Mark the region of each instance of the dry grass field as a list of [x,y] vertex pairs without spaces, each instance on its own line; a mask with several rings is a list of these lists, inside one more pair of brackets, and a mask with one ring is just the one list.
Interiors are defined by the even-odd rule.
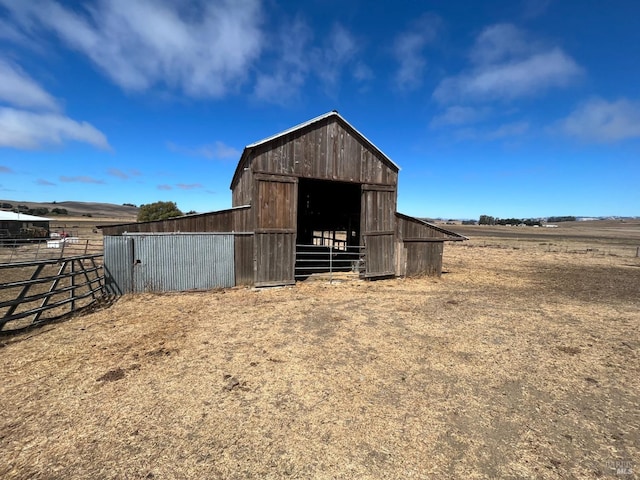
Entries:
[[635,245],[640,245],[640,225],[625,225],[609,231],[568,231],[464,229],[471,241],[446,245],[442,278],[418,278],[371,282],[304,282],[288,289],[235,289],[195,293],[126,296],[107,308],[17,335],[0,337],[0,359],[3,376],[0,388],[0,477],[8,479],[99,478],[372,478],[637,478],[640,467],[640,301],[640,258],[635,258]]

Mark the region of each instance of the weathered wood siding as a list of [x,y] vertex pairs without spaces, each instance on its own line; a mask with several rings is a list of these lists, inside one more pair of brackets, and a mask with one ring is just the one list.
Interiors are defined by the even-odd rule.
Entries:
[[255,235],[254,242],[255,286],[265,286],[291,284],[295,283],[294,271],[295,265],[295,245],[296,235],[298,182],[296,177],[257,174],[255,178],[254,186],[255,196],[254,215]]
[[396,195],[395,186],[385,186],[365,184],[362,188],[361,215],[361,228],[366,258],[366,267],[365,276],[371,278],[395,275],[395,217]]
[[232,207],[238,207],[252,204],[253,196],[253,173],[250,167],[243,167],[237,182],[232,190]]
[[442,261],[444,241],[438,241],[436,242],[398,242],[396,254],[398,261],[396,271],[396,275],[401,276],[420,276],[424,275],[431,276],[440,276],[442,272]]
[[398,169],[375,150],[369,147],[360,137],[338,118],[331,117],[258,146],[250,152],[244,152],[248,157],[243,160],[243,165],[232,185],[234,196],[234,205],[251,200],[250,196],[246,191],[249,181],[247,171],[243,168],[249,168],[254,174],[262,173],[369,184],[397,185]]
[[164,220],[145,222],[136,222],[124,224],[112,225],[102,227],[103,235],[107,236],[121,235],[126,232],[133,233],[162,233],[185,232],[245,232],[254,230],[252,223],[253,217],[250,207],[246,207],[201,214],[178,217]]
[[440,276],[442,271],[442,258],[445,240],[450,240],[451,236],[444,230],[403,214],[395,213],[396,225],[396,253],[397,257],[396,274],[400,276],[418,276],[423,275]]

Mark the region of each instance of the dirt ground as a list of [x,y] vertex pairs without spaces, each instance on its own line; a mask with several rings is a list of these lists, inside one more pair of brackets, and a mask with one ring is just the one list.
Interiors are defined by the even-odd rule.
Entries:
[[637,478],[640,467],[640,301],[640,259],[633,256],[634,231],[621,250],[604,241],[594,248],[592,239],[512,238],[475,230],[470,242],[446,245],[443,277],[380,281],[304,282],[290,288],[225,290],[197,293],[126,296],[107,308],[18,335],[0,337],[0,410],[0,477],[9,479],[90,478],[564,478]]

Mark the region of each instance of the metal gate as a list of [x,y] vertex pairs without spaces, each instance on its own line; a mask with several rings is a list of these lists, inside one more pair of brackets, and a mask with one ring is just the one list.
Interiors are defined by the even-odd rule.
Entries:
[[126,234],[122,236],[108,236],[104,238],[105,254],[105,277],[106,287],[110,293],[119,295],[132,292],[157,292],[199,290],[235,286],[234,259],[234,235],[213,233],[189,233],[187,234]]

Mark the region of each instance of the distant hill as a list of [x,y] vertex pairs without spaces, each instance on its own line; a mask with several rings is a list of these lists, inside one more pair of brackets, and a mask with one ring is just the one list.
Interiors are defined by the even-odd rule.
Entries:
[[[69,201],[54,202],[37,202],[10,200],[0,200],[0,203],[11,204],[15,209],[20,205],[24,205],[31,209],[40,208],[46,208],[50,211],[55,208],[68,210],[67,216],[73,217],[88,216],[96,218],[132,218],[134,221],[138,213],[138,208],[136,207],[106,203]],[[47,214],[48,217],[55,218],[56,214]]]

